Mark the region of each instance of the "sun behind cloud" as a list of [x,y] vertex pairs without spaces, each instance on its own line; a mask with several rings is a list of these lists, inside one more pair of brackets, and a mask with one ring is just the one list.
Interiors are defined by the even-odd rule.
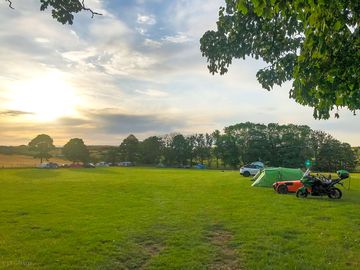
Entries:
[[68,84],[60,72],[56,71],[50,71],[42,77],[37,77],[31,80],[17,82],[11,85],[8,94],[8,108],[12,110],[22,111],[28,113],[22,117],[30,121],[39,122],[43,122],[52,121],[65,116],[75,116],[77,113],[76,108],[80,103],[80,98],[70,84]]

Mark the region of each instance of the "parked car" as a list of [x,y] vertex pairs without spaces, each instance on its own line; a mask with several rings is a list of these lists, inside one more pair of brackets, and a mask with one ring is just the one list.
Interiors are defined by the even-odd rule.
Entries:
[[92,163],[86,163],[82,166],[85,168],[95,168],[95,165]]
[[82,168],[82,164],[77,163],[73,163],[69,165],[69,168]]
[[125,161],[124,162],[120,162],[119,161],[118,166],[127,167],[134,166],[134,163],[133,162]]
[[283,181],[275,182],[273,185],[274,190],[278,193],[281,194],[286,194],[290,192],[296,192],[299,188],[303,187],[303,183],[299,180],[294,180],[290,181]]
[[56,163],[50,162],[45,162],[47,163],[42,163],[38,166],[39,168],[50,169],[56,169],[60,166]]
[[71,166],[68,164],[63,164],[59,165],[59,168],[68,168]]
[[255,162],[245,165],[244,166],[240,168],[240,174],[246,177],[249,177],[251,175],[256,175],[260,170],[264,168],[264,164],[262,162],[256,161],[258,162]]
[[109,167],[109,164],[105,162],[99,162],[94,165],[97,167]]
[[207,167],[203,164],[200,163],[196,165],[195,164],[194,168],[199,169],[204,169]]

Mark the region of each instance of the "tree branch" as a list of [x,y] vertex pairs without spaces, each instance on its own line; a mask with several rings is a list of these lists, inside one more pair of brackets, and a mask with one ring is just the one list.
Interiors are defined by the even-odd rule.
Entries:
[[14,8],[12,5],[12,1],[10,0],[6,0],[4,1],[9,3],[8,5],[11,9],[15,9]]
[[82,0],[82,8],[83,10],[91,12],[92,15],[91,18],[95,17],[93,16],[96,15],[100,15],[100,16],[103,14],[96,12],[95,12],[91,9],[86,7],[84,1],[86,0]]

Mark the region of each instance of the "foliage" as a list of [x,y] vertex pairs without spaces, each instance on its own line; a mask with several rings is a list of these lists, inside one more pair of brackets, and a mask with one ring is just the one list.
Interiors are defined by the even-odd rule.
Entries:
[[[313,169],[329,171],[335,171],[341,168],[352,170],[356,167],[357,157],[353,152],[349,144],[342,143],[324,132],[311,130],[308,126],[288,124],[290,125],[282,125],[271,123],[267,125],[249,123],[242,123],[227,127],[224,130],[227,135],[233,138],[239,151],[238,153],[239,161],[243,164],[258,160],[262,161],[271,166],[291,167],[300,168],[304,166],[305,160],[312,159],[314,163]],[[221,152],[225,151],[222,144],[216,143],[216,151]],[[225,157],[221,156],[222,160]]]
[[236,139],[235,137],[228,134],[224,134],[219,136],[216,141],[216,146],[219,156],[223,162],[224,166],[230,165],[232,168],[236,168],[239,163],[239,150],[237,145],[236,144]]
[[109,163],[114,164],[118,162],[120,157],[119,156],[119,152],[117,148],[116,147],[112,147],[106,151],[105,156],[105,161]]
[[67,159],[73,162],[81,162],[85,163],[89,161],[89,151],[82,139],[78,138],[74,138],[69,140],[64,146],[62,150],[62,152],[66,159]]
[[0,152],[1,154],[12,155],[12,154],[25,155],[33,156],[34,154],[34,153],[30,148],[28,145],[22,145],[18,146],[0,146]]
[[[185,136],[179,133],[166,135],[162,137],[152,136],[140,142],[133,134],[124,139],[119,147],[103,146],[91,146],[87,148],[80,139],[76,139],[83,149],[83,154],[73,155],[79,147],[67,147],[73,149],[69,151],[65,146],[62,152],[70,151],[64,156],[70,160],[76,162],[80,161],[85,162],[89,161],[89,148],[91,160],[96,162],[104,161],[115,164],[119,161],[129,161],[149,165],[156,165],[160,163],[170,167],[190,167],[197,163],[205,164],[209,168],[214,167],[219,168],[220,163],[222,168],[235,168],[254,161],[262,161],[268,166],[300,168],[304,167],[305,160],[312,160],[312,169],[320,171],[335,171],[342,168],[352,171],[356,169],[359,160],[357,148],[352,149],[349,144],[340,142],[325,132],[311,130],[308,126],[300,125],[281,125],[274,123],[266,125],[247,122],[225,127],[223,133],[217,130],[210,134],[196,134]],[[9,154],[17,152],[31,153],[30,148],[33,154],[40,157],[39,152],[28,146],[18,147],[0,147],[0,151]],[[50,153],[57,155],[54,150]],[[44,159],[47,155],[41,154]]]
[[204,160],[211,160],[211,150],[213,143],[213,139],[211,135],[206,133],[207,134],[196,134],[195,137],[195,143],[194,154],[197,159],[198,159],[199,163],[203,164],[204,162]]
[[52,157],[52,156],[49,152],[55,148],[53,144],[53,140],[49,135],[45,134],[40,134],[30,141],[28,145],[30,149],[30,150],[35,152],[34,157],[35,158],[40,158],[40,162],[42,163],[44,159],[48,160],[48,159]]
[[219,148],[221,136],[221,134],[219,130],[215,130],[211,135],[213,139],[213,143],[214,147],[212,147],[211,151],[211,155],[215,158],[216,162],[216,168],[219,168],[219,161],[221,158],[221,154]]
[[270,90],[276,85],[280,85],[286,81],[293,80],[290,97],[300,104],[314,107],[314,118],[327,119],[330,115],[330,111],[336,107],[346,107],[353,111],[360,109],[360,65],[360,33],[359,28],[360,2],[356,0],[324,1],[302,0],[291,1],[277,0],[226,0],[226,7],[220,8],[216,31],[207,31],[200,40],[202,54],[207,58],[209,71],[213,74],[218,73],[222,74],[226,73],[234,58],[244,58],[248,56],[263,60],[269,65],[258,71],[256,76],[263,88]]
[[189,152],[189,157],[188,155],[189,161],[190,166],[193,166],[194,162],[193,162],[196,157],[195,149],[196,145],[196,134],[194,134],[186,137],[186,141],[188,146]]
[[140,150],[141,162],[144,164],[157,164],[161,161],[160,160],[162,153],[163,147],[163,143],[160,137],[155,136],[151,136],[140,143]]
[[96,153],[101,158],[97,161],[106,161],[112,163],[120,161],[131,161],[139,164],[154,165],[161,163],[168,166],[190,167],[197,163],[202,163],[209,167],[222,165],[223,168],[234,168],[255,161],[263,161],[267,166],[298,168],[304,167],[305,160],[312,160],[314,170],[333,171],[343,168],[353,171],[357,164],[357,156],[348,144],[340,142],[327,133],[320,131],[315,131],[304,125],[281,125],[274,123],[266,125],[247,122],[225,127],[222,134],[218,129],[211,134],[196,134],[185,136],[178,133],[166,135],[162,137],[152,136],[140,141],[133,135],[128,135],[118,148],[106,146],[100,154],[98,147]]
[[354,151],[348,143],[342,143],[328,135],[319,149],[319,154],[316,165],[319,170],[324,171],[331,171],[335,168],[341,168],[346,169],[351,171],[356,168],[357,157]]
[[120,156],[123,162],[124,161],[135,162],[139,160],[139,142],[137,138],[132,134],[131,134],[126,138],[125,138],[119,147],[119,150]]
[[166,162],[167,164],[186,165],[188,159],[190,155],[191,150],[185,138],[182,134],[177,134],[172,137],[168,144],[166,150],[165,148],[166,154]]

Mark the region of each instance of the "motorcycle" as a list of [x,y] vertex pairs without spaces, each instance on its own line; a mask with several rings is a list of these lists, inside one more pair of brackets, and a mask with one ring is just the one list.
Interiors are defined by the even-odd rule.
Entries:
[[303,187],[299,188],[296,193],[296,196],[302,198],[306,198],[309,194],[313,196],[322,196],[326,195],[332,199],[339,199],[342,197],[342,193],[340,189],[335,186],[338,184],[343,186],[343,183],[341,181],[349,177],[349,173],[345,170],[341,170],[337,171],[338,178],[333,180],[322,175],[316,176],[311,175],[309,170],[307,170],[303,177],[301,181],[303,183]]

